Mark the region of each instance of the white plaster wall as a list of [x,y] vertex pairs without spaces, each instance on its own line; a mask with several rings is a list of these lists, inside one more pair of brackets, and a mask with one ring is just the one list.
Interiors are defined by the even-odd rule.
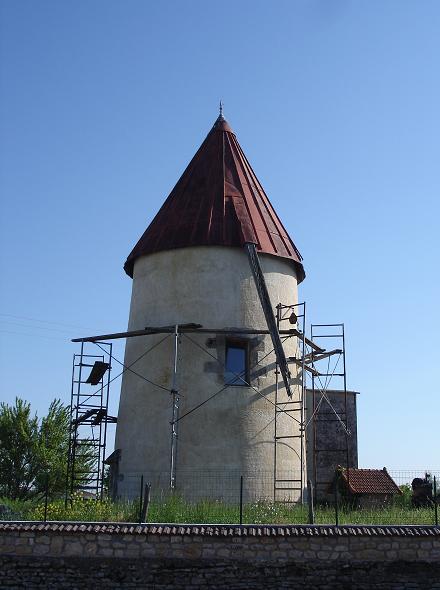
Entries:
[[[239,481],[235,474],[244,474],[246,495],[249,500],[254,495],[271,497],[273,493],[272,473],[274,456],[274,407],[268,400],[274,401],[275,383],[274,365],[275,357],[272,352],[256,369],[266,374],[254,375],[251,387],[229,387],[199,409],[180,421],[177,456],[177,484],[180,490],[189,497],[211,496],[228,498],[230,494],[234,495]],[[195,247],[162,252],[140,258],[135,262],[129,325],[129,330],[179,323],[198,323],[206,327],[267,329],[264,316],[245,252],[237,248],[215,247]],[[121,449],[119,494],[126,496],[138,495],[138,475],[142,473],[158,487],[167,485],[170,461],[171,386],[173,355],[173,339],[172,335],[132,366],[134,371],[167,389],[162,391],[128,370],[123,377],[116,435],[116,448]],[[179,361],[180,416],[217,391],[224,385],[223,371],[215,359],[224,362],[224,337],[213,335],[188,335],[200,346],[207,349],[211,356],[199,348],[185,336],[181,337]],[[286,260],[268,255],[259,255],[272,303],[292,304],[297,302],[297,281],[293,265]],[[279,475],[299,469],[299,438],[278,443],[278,459]],[[124,364],[130,365],[148,349],[163,339],[164,334],[127,339]],[[250,337],[254,358],[262,359],[272,348],[270,336]],[[282,414],[278,418],[278,433],[298,434],[297,422]],[[286,344],[286,355],[295,355],[296,338]],[[261,477],[250,478],[256,471],[261,472]],[[286,398],[283,387],[279,398]],[[295,396],[300,393],[294,384]]]

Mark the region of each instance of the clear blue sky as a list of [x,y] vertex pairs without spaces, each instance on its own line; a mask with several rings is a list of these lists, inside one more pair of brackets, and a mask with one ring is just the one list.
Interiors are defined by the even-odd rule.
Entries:
[[[9,402],[22,395],[42,414],[54,396],[69,400],[72,354],[76,349],[70,337],[126,329],[132,280],[121,270],[125,258],[162,203],[215,120],[219,98],[224,100],[225,114],[281,218],[304,257],[307,277],[300,290],[313,322],[346,322],[348,386],[361,392],[358,405],[360,464],[367,467],[439,468],[439,291],[440,5],[438,1],[375,0],[215,1],[78,0],[74,2],[1,0],[1,303],[1,399]],[[116,413],[120,385],[112,389],[112,409]]]

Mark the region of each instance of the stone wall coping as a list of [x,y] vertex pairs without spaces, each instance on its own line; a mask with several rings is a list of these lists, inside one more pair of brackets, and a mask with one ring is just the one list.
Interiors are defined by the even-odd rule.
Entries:
[[42,522],[38,521],[2,521],[0,525],[0,533],[16,532],[55,533],[92,533],[96,534],[177,536],[224,537],[368,537],[376,536],[385,537],[440,537],[440,526],[420,525],[339,525],[259,525],[255,524],[235,525],[159,523],[151,523],[145,524],[129,523],[55,521]]

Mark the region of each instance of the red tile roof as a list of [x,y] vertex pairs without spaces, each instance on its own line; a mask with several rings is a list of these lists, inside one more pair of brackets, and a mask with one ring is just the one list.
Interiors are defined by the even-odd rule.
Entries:
[[385,469],[367,469],[343,468],[340,472],[343,480],[348,486],[351,493],[356,494],[401,494],[400,489]]
[[135,260],[141,256],[161,251],[192,246],[223,246],[242,247],[245,242],[256,243],[258,251],[290,259],[296,268],[299,283],[305,278],[301,255],[278,217],[240,146],[233,131],[221,114],[157,214],[128,257],[124,267],[128,275],[132,277]]

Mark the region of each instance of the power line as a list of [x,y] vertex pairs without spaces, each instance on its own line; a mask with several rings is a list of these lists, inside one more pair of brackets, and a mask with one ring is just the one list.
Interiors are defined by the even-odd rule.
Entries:
[[57,328],[44,326],[40,326],[31,324],[27,324],[0,319],[1,324],[6,324],[21,327],[27,329],[47,330],[51,331],[60,332],[66,333],[71,331],[70,329],[64,328]]
[[19,332],[12,331],[0,329],[0,333],[8,334],[17,335],[28,338],[32,338],[32,337],[48,339],[53,340],[67,342],[65,343],[69,342],[69,340],[66,336],[66,338],[51,336],[53,337],[42,334],[34,334]]
[[58,322],[51,321],[47,320],[43,320],[26,316],[13,315],[13,314],[0,313],[0,316],[7,317],[15,319],[31,321],[35,322],[48,324],[62,326],[70,328],[83,329],[88,330],[91,328],[85,328],[84,326],[80,326]]
[[[138,373],[125,364],[114,356],[113,354],[109,354],[109,356],[119,364],[126,370],[130,371],[131,372],[148,383],[152,385],[165,391],[170,392],[170,389],[167,388],[150,380],[139,373]],[[95,345],[99,348],[106,354],[108,354],[108,351],[101,347],[98,342],[94,342]]]

